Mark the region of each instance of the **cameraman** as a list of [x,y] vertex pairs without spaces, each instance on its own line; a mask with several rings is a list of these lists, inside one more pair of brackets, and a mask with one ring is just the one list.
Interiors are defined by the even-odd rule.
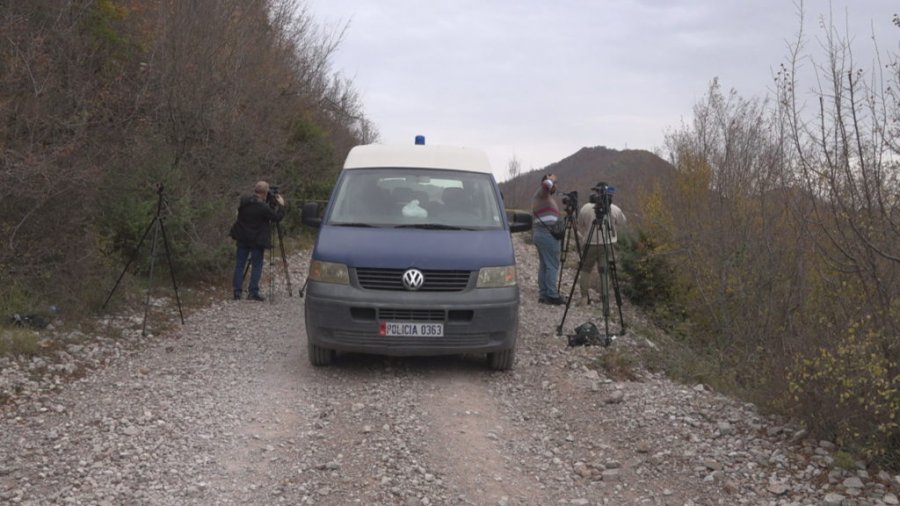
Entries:
[[[576,305],[581,307],[589,302],[589,289],[590,273],[595,264],[601,279],[601,286],[606,286],[604,276],[608,275],[605,271],[606,247],[617,242],[617,236],[616,227],[626,223],[626,217],[620,208],[610,202],[608,215],[602,216],[609,226],[609,238],[602,237],[602,229],[600,222],[594,231],[589,244],[584,245],[586,253],[582,258],[582,267],[579,275],[580,299]],[[585,241],[593,223],[596,217],[595,203],[590,202],[582,206],[578,214],[578,229],[579,237]]]
[[271,247],[270,222],[280,222],[284,215],[284,198],[275,191],[270,194],[268,182],[260,181],[255,184],[254,194],[243,196],[240,201],[237,219],[230,231],[230,235],[237,243],[236,262],[233,278],[234,300],[240,300],[242,293],[243,271],[249,256],[251,265],[251,273],[248,291],[248,299],[258,301],[266,300],[259,293],[259,286],[264,260],[265,249]]
[[532,201],[532,208],[533,216],[538,222],[533,228],[533,241],[537,249],[539,257],[538,285],[539,291],[539,303],[555,305],[565,304],[565,302],[559,295],[556,284],[560,266],[560,241],[552,235],[551,228],[561,219],[558,205],[553,197],[557,190],[557,175],[547,174],[542,177],[540,186],[534,195]]

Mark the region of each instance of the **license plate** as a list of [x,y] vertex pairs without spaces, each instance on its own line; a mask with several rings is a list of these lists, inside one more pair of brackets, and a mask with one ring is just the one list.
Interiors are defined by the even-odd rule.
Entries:
[[443,337],[443,323],[400,322],[382,321],[379,324],[379,334],[383,336],[425,337]]

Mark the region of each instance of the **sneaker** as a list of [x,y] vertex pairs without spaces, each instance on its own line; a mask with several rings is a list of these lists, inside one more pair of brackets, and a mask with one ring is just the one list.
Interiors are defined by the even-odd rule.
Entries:
[[539,297],[538,302],[538,303],[542,304],[546,304],[547,302],[547,298],[545,297]]
[[242,298],[242,294],[241,291],[235,291],[233,296],[234,300],[239,300]]
[[258,294],[251,294],[248,296],[248,300],[259,301],[265,301],[264,297]]

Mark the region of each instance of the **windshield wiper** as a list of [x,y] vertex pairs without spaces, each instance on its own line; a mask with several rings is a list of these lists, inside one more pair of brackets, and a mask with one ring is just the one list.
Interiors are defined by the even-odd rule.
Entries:
[[375,225],[359,222],[350,222],[342,223],[329,223],[333,226],[350,227],[359,227],[368,228],[375,227]]
[[420,224],[408,224],[398,225],[394,228],[416,228],[420,229],[441,230],[475,230],[472,228],[455,226],[443,224],[433,223],[424,223]]

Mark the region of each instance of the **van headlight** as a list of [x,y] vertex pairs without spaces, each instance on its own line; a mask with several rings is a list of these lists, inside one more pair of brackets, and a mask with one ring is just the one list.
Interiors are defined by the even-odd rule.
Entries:
[[478,276],[476,288],[492,288],[512,286],[516,286],[516,273],[515,266],[503,266],[501,267],[488,267],[480,269]]
[[340,284],[349,284],[349,275],[347,266],[345,264],[313,260],[310,265],[309,279],[314,281],[327,283]]

